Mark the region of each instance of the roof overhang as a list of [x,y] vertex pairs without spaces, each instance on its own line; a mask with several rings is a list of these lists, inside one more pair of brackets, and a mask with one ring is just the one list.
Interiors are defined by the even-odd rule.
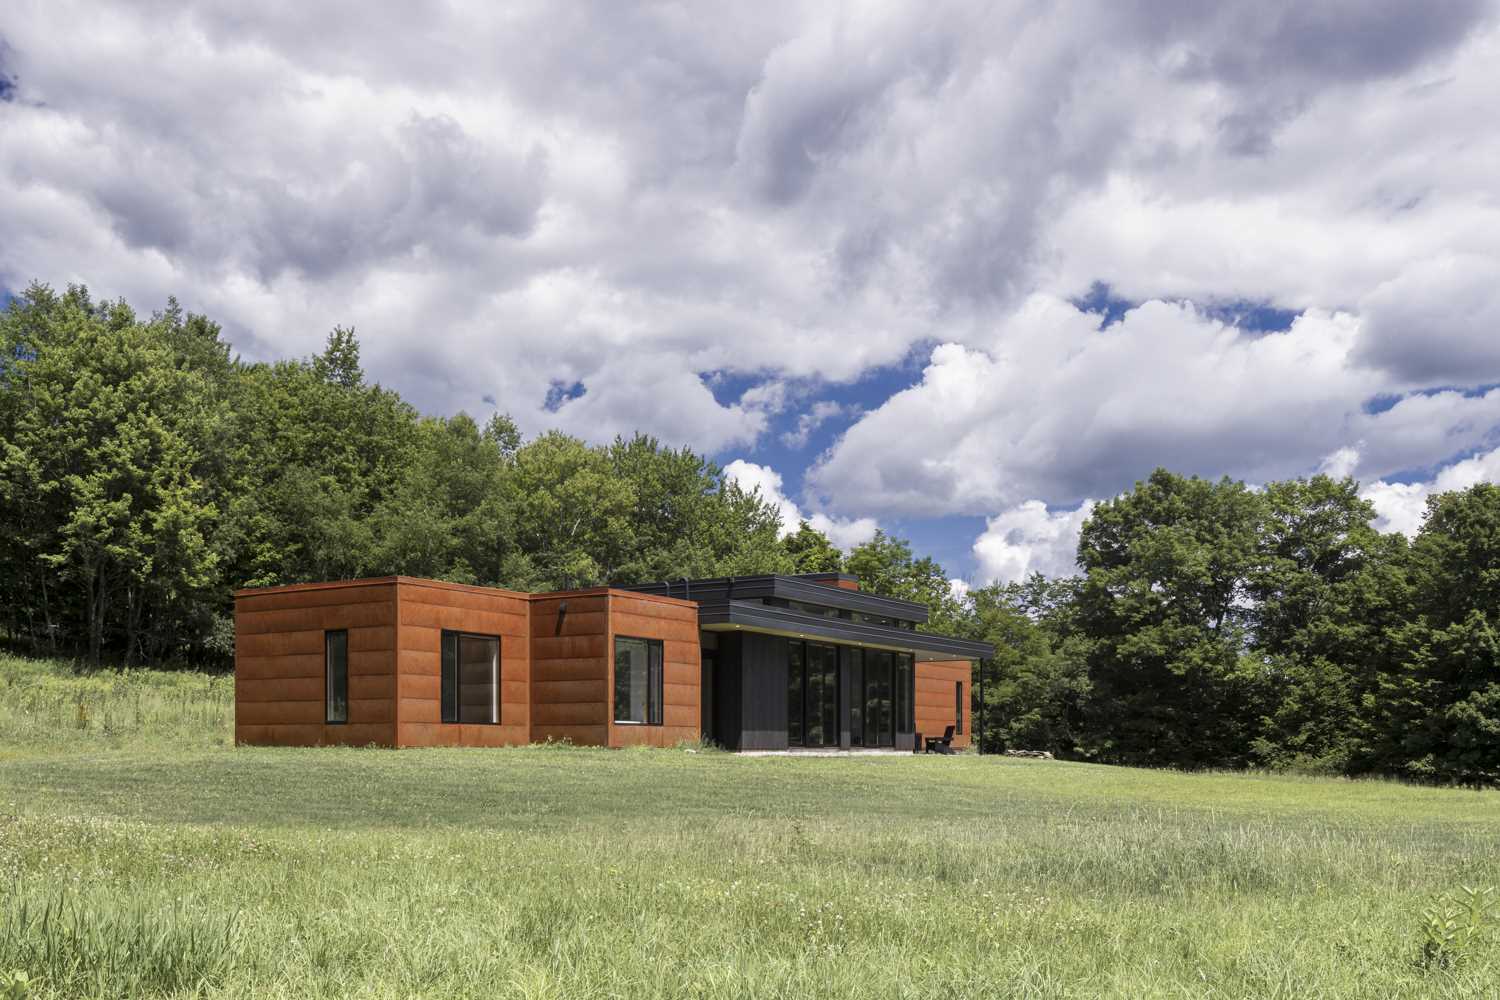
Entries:
[[777,575],[670,581],[630,586],[626,589],[690,600],[701,604],[748,601],[775,598],[862,613],[872,616],[923,623],[929,621],[928,608],[923,604],[871,594],[796,577]]
[[911,652],[920,660],[965,659],[989,659],[995,655],[992,644],[891,627],[809,615],[790,610],[748,601],[722,600],[718,601],[699,601],[699,628],[710,631],[748,631],[786,636],[792,638],[820,639],[841,644]]

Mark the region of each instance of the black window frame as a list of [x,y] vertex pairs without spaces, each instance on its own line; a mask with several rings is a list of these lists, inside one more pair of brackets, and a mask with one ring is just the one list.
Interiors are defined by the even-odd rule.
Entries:
[[963,709],[964,691],[964,683],[960,680],[955,682],[955,735],[962,735],[964,731],[964,713]]
[[[788,679],[788,708],[787,729],[789,746],[820,749],[842,746],[843,702],[841,691],[844,661],[838,644],[820,641],[790,640],[787,645]],[[816,677],[813,669],[815,661],[813,652],[818,650]],[[815,731],[818,736],[815,742],[811,736]]]
[[[664,726],[664,689],[665,661],[663,640],[615,633],[613,645],[611,696],[611,718],[614,725],[641,726]],[[647,672],[646,717],[644,721],[619,718],[619,686],[618,659],[621,641],[645,643],[647,650]]]
[[[454,629],[443,629],[440,633],[439,660],[440,687],[439,694],[440,724],[451,725],[501,725],[503,717],[503,641],[501,636]],[[458,673],[461,660],[460,647],[464,638],[495,642],[493,719],[479,720],[468,720],[463,718],[463,702],[459,694],[460,687]],[[449,689],[450,677],[447,660],[447,645],[451,637],[454,642],[454,651],[452,681],[452,718],[449,717]]]
[[[348,629],[344,629],[324,630],[325,644],[325,667],[324,671],[325,691],[324,701],[325,707],[325,725],[346,725],[349,721]],[[332,661],[333,651],[333,640],[336,636],[342,639],[342,674],[340,679],[342,690],[342,718],[336,718],[334,713],[335,699],[335,674]]]

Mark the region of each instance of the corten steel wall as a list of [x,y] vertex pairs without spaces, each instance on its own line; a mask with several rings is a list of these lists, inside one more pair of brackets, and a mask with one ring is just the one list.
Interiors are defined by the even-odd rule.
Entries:
[[[289,586],[236,593],[236,741],[287,745],[348,744],[498,746],[566,738],[583,745],[670,745],[700,736],[701,673],[696,604],[670,598],[604,589],[537,595],[402,577]],[[441,634],[445,630],[500,637],[500,721],[498,725],[441,723]],[[639,726],[612,723],[613,638],[616,634],[663,641],[663,725]],[[349,630],[349,723],[325,725],[324,632]]]
[[695,741],[701,737],[701,651],[699,640],[697,605],[679,599],[622,591],[610,591],[608,595],[608,692],[613,692],[614,676],[613,636],[663,640],[663,699],[662,726],[613,723],[612,697],[606,717],[609,721],[609,747],[634,745],[671,746],[683,740]]
[[[395,744],[394,707],[396,648],[396,581],[389,579],[313,584],[239,591],[235,596],[235,738],[238,743],[270,745]],[[324,632],[339,629],[348,630],[348,723],[325,725],[325,685]]]
[[962,733],[954,736],[953,747],[966,747],[970,745],[972,729],[970,689],[973,665],[967,660],[916,662],[914,713],[916,728],[925,738],[942,736],[946,726],[955,724],[955,682],[963,685],[962,701],[963,717]]
[[608,592],[603,589],[533,597],[531,604],[532,682],[532,740],[568,740],[581,745],[607,745],[609,740],[610,696],[610,654],[608,650]]
[[[531,652],[530,595],[503,590],[400,577],[397,595],[399,699],[396,706],[397,746],[482,746],[523,745],[531,741]],[[500,638],[500,724],[441,723],[441,634],[444,629]]]

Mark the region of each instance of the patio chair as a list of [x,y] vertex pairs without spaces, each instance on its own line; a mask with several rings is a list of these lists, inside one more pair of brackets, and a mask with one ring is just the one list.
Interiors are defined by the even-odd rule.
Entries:
[[928,737],[925,741],[925,748],[927,753],[955,754],[956,752],[951,745],[955,730],[955,725],[948,725],[942,737]]

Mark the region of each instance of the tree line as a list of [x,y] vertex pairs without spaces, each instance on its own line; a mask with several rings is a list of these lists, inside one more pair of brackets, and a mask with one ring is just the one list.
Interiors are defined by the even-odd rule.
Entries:
[[523,590],[768,572],[851,572],[871,591],[929,605],[929,630],[995,642],[997,658],[981,666],[985,750],[1044,749],[1066,758],[1152,766],[1274,768],[1471,782],[1500,780],[1500,489],[1488,484],[1432,498],[1418,537],[1379,533],[1354,481],[1317,476],[1263,486],[1178,476],[1163,470],[1092,511],[1078,542],[1078,575],[954,592],[942,566],[886,532],[844,554],[805,522],[783,537],[777,508],[756,492],[744,492],[707,458],[639,435],[597,447],[555,431],[525,441],[509,417],[423,416],[393,391],[365,379],[353,330],[334,329],[320,355],[266,364],[240,361],[216,324],[175,304],[144,318],[122,302],[95,302],[85,288],[33,285],[0,315],[0,630],[13,647],[95,663],[229,665],[234,588],[398,573]]

